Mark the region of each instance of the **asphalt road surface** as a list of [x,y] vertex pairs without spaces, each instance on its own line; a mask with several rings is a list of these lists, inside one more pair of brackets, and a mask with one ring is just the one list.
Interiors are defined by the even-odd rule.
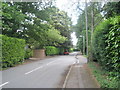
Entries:
[[59,86],[61,81],[63,77],[65,77],[64,73],[65,73],[68,68],[71,64],[75,63],[76,59],[75,60],[75,55],[78,53],[76,52],[69,55],[59,56],[54,57],[41,60],[40,60],[33,62],[22,65],[16,66],[17,67],[10,68],[6,70],[2,71],[2,82],[0,86],[1,89],[1,87],[4,88],[54,88],[61,87]]

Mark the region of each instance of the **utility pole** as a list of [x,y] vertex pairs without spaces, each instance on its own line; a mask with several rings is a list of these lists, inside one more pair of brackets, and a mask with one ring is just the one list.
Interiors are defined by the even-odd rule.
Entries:
[[88,57],[88,23],[87,10],[87,0],[85,0],[85,14],[86,26],[86,54]]
[[85,37],[83,35],[83,54],[85,54]]
[[91,55],[90,53],[91,57],[90,55],[91,58],[89,59],[93,60],[93,45],[92,47],[93,43],[93,37],[94,25],[94,4],[96,3],[92,2],[90,3],[92,3],[91,14],[91,53],[90,51]]
[[92,44],[92,40],[94,28],[94,2],[90,2],[92,3],[91,16],[91,46]]

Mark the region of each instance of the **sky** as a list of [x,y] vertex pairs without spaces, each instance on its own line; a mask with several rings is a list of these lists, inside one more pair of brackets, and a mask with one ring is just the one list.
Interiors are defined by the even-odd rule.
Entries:
[[[77,12],[75,12],[76,7],[74,6],[76,5],[72,5],[72,2],[76,2],[78,0],[56,0],[56,6],[61,10],[63,10],[67,12],[69,17],[71,17],[73,25],[75,25],[77,22],[78,16]],[[74,46],[75,46],[77,42],[77,39],[74,31],[71,35],[72,41]]]
[[72,41],[74,46],[76,46],[77,40],[75,33],[74,31],[71,35]]
[[74,2],[78,0],[56,0],[56,6],[61,10],[63,10],[67,12],[68,14],[68,16],[72,17],[72,21],[74,26],[77,22],[77,16],[78,16],[77,12],[75,12],[76,7],[74,6],[76,5],[72,5],[73,3]]

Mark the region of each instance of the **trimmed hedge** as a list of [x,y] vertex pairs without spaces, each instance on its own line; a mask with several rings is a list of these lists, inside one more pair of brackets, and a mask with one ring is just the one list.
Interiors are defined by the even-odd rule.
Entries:
[[59,48],[57,48],[53,46],[46,46],[45,48],[46,50],[45,51],[46,55],[55,55],[59,54],[60,51]]
[[120,77],[120,73],[119,75],[120,70],[120,66],[119,61],[120,63],[120,56],[119,58],[120,52],[120,16],[118,16],[105,20],[98,25],[95,30],[93,39],[93,43],[94,57],[104,68],[104,69],[108,69],[106,70],[110,71],[110,74],[115,77]]
[[14,66],[15,64],[22,63],[24,59],[25,53],[24,46],[25,48],[25,40],[21,39],[14,38],[5,36],[6,35],[0,35],[0,38],[2,38],[2,67],[4,68]]
[[111,20],[105,20],[99,24],[95,29],[95,30],[93,34],[93,41],[92,45],[93,43],[92,47],[93,46],[92,50],[93,48],[94,59],[96,59],[100,64],[104,66],[105,65],[107,61],[106,58],[106,54],[107,54],[105,49],[106,47],[106,43],[105,42],[107,39],[106,35],[108,34],[109,30],[110,26],[111,28],[110,21]]
[[64,49],[65,48],[61,47],[59,49],[59,54],[62,55],[64,54]]

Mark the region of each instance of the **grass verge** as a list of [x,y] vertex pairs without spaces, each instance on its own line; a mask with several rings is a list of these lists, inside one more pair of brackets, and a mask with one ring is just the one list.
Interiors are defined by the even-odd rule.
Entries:
[[[112,73],[105,70],[99,65],[95,62],[89,62],[88,65],[92,71],[93,74],[96,78],[99,83],[101,88],[107,88],[105,89],[114,88],[116,90],[120,90],[120,85],[119,87],[120,83],[120,82],[117,77],[114,77],[109,74]],[[118,85],[118,83],[119,83],[119,84]]]

